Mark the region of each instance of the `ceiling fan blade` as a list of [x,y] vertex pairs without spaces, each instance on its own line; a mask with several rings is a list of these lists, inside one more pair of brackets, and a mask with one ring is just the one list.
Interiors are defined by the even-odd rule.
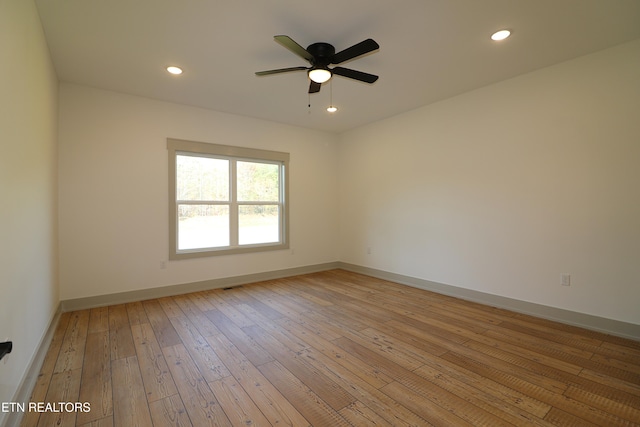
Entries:
[[314,58],[309,52],[296,42],[288,36],[284,35],[274,35],[274,40],[295,54],[310,62],[314,59]]
[[368,83],[374,83],[378,79],[377,75],[367,73],[342,67],[336,67],[332,69],[333,74],[339,75],[345,77],[357,80]]
[[307,70],[307,67],[300,66],[298,67],[293,67],[278,69],[269,70],[265,71],[261,71],[254,73],[258,76],[262,76],[281,73],[290,72],[294,71]]
[[308,93],[316,93],[320,91],[321,85],[320,83],[315,82],[311,80]]
[[337,53],[333,57],[332,64],[338,64],[378,49],[379,45],[372,39],[367,39],[350,47]]

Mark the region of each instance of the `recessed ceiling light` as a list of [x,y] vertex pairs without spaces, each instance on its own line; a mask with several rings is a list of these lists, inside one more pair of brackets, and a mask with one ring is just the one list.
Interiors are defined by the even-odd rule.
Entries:
[[503,29],[496,32],[491,35],[491,39],[495,41],[500,41],[505,39],[509,37],[511,33],[510,30]]
[[165,69],[170,73],[175,75],[179,75],[182,74],[183,70],[181,68],[174,66],[170,66]]

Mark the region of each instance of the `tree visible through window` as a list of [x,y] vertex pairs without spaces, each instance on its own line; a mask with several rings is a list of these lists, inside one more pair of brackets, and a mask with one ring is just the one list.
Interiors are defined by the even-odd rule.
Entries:
[[287,248],[287,182],[288,154],[276,152],[168,139],[170,182],[170,229],[171,259],[176,259],[219,254],[236,253]]

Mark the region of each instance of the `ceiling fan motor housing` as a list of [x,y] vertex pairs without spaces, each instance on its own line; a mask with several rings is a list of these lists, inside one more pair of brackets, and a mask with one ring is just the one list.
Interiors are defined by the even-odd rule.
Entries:
[[322,42],[317,42],[319,43],[314,43],[308,46],[306,50],[312,55],[314,59],[312,65],[315,67],[327,67],[331,62],[335,53],[335,48],[331,44]]

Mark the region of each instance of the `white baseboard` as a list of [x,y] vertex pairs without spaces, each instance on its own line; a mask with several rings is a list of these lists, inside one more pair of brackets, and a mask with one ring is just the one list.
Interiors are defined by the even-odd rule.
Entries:
[[63,312],[79,310],[126,303],[177,295],[206,290],[222,288],[257,282],[334,269],[338,268],[338,262],[327,263],[305,266],[273,271],[245,275],[214,279],[196,282],[111,294],[67,300],[61,302]]
[[[43,336],[29,364],[14,396],[12,402],[29,402],[30,398],[38,379],[39,374],[62,313],[62,306],[59,304],[51,320],[47,330]],[[3,427],[19,427],[24,414],[16,411],[7,413],[7,416],[2,424]]]
[[61,301],[61,307],[63,312],[85,309],[177,295],[205,290],[228,287],[339,268],[434,292],[530,315],[630,339],[640,340],[640,325],[625,322],[519,300],[435,282],[344,262],[332,262],[267,272],[222,278],[162,287]]
[[640,341],[640,325],[625,322],[567,310],[476,291],[385,271],[338,261],[338,268],[426,290],[462,299],[509,310],[538,317],[613,335]]

